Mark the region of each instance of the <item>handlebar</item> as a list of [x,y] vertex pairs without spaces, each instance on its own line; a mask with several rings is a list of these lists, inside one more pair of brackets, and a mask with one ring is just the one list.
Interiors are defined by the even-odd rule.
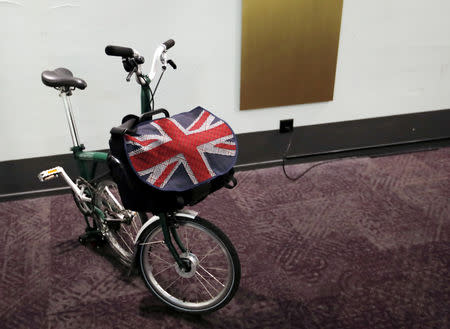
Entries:
[[[145,84],[145,80],[141,70],[141,64],[145,63],[144,57],[140,56],[134,49],[127,47],[108,45],[105,49],[105,53],[110,56],[115,56],[122,57],[122,63],[126,72],[130,72],[125,80],[130,81],[131,76],[135,73],[138,84]],[[168,63],[173,69],[177,68],[176,64],[172,60],[167,57],[167,51],[175,45],[175,41],[173,39],[169,39],[158,46],[155,51],[151,65],[150,71],[147,77],[152,81],[155,76],[158,62],[162,64],[163,71]]]
[[125,58],[128,57],[133,57],[135,53],[133,49],[131,48],[119,46],[109,45],[105,47],[105,53],[110,56],[117,56]]
[[172,39],[170,39],[164,42],[163,43],[164,47],[165,45],[165,50],[169,50],[171,48],[175,45],[175,41]]

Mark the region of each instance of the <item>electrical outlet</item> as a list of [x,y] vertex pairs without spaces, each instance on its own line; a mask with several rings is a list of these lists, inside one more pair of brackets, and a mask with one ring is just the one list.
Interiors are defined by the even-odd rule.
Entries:
[[288,119],[284,120],[280,120],[280,125],[279,132],[281,133],[285,133],[293,131],[293,119]]

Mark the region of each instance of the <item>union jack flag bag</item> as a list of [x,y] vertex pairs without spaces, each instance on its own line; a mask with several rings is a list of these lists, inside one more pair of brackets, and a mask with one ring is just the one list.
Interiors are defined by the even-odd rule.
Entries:
[[[126,207],[134,210],[159,211],[182,207],[187,204],[194,204],[221,187],[234,187],[236,182],[233,176],[233,170],[237,157],[237,138],[228,124],[202,107],[197,107],[191,111],[153,120],[143,120],[133,116],[127,118],[122,126],[113,129],[110,143],[112,155],[121,165],[122,176],[126,175],[125,179],[112,175],[118,184],[122,199],[126,198],[143,199],[136,205]],[[115,134],[121,137],[121,146],[118,139],[114,139]],[[125,185],[123,181],[129,180]]]

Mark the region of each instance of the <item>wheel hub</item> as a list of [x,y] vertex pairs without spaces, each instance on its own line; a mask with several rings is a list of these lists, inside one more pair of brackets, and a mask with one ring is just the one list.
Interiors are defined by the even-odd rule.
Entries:
[[186,278],[190,278],[194,276],[196,272],[197,264],[198,266],[199,261],[196,255],[188,252],[186,252],[181,254],[180,253],[180,257],[183,262],[187,262],[189,264],[188,269],[182,268],[181,268],[176,262],[174,268],[175,266],[176,271],[181,277]]

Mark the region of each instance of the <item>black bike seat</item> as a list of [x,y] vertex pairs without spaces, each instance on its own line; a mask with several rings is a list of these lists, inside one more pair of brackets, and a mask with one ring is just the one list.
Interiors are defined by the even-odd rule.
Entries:
[[58,68],[52,71],[46,71],[42,72],[41,77],[42,81],[46,86],[53,87],[64,87],[68,88],[70,87],[74,87],[78,88],[82,90],[86,88],[88,84],[84,80],[80,78],[74,77],[71,71],[65,68]]

